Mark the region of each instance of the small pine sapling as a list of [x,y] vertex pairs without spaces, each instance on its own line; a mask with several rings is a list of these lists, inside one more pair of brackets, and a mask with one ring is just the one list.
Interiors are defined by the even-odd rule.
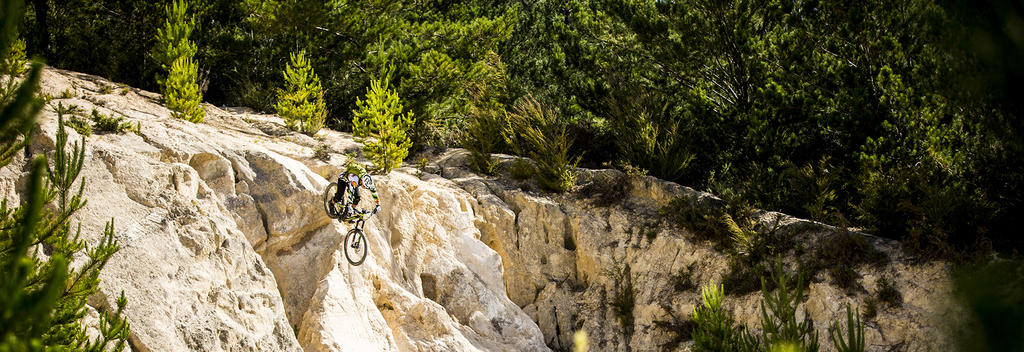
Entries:
[[189,38],[195,27],[195,17],[186,15],[188,4],[183,0],[176,0],[169,6],[165,7],[167,17],[162,28],[158,29],[153,56],[165,71],[169,73],[166,77],[158,76],[157,79],[163,93],[166,106],[172,111],[172,116],[196,123],[202,122],[205,116],[205,111],[201,105],[202,96],[197,82],[198,78],[198,64],[194,59],[198,49],[196,45]]
[[364,154],[374,163],[375,168],[385,173],[389,172],[403,161],[407,155],[412,143],[407,133],[415,121],[412,111],[403,113],[403,107],[396,92],[390,88],[391,66],[385,66],[382,76],[372,80],[364,99],[357,99],[357,109],[353,111],[353,133],[357,141],[364,144],[363,148]]
[[203,121],[205,117],[205,111],[201,105],[201,97],[196,79],[198,72],[198,65],[190,58],[183,57],[173,63],[167,81],[165,100],[166,105],[172,112],[173,117],[186,120],[195,123],[199,123]]
[[285,81],[285,89],[277,89],[278,102],[275,107],[290,129],[309,135],[313,135],[323,127],[327,114],[323,89],[319,78],[314,72],[310,62],[303,52],[291,53],[290,62],[286,66],[283,74]]

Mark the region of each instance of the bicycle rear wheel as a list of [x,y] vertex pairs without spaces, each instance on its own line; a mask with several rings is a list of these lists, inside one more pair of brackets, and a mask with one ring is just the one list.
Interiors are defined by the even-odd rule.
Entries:
[[368,244],[362,230],[355,228],[350,230],[346,236],[343,245],[343,250],[347,260],[353,265],[357,266],[363,263],[368,253]]
[[323,196],[323,202],[325,209],[325,211],[330,218],[334,219],[338,219],[341,215],[341,211],[334,205],[333,198],[338,186],[336,182],[331,182],[325,189]]

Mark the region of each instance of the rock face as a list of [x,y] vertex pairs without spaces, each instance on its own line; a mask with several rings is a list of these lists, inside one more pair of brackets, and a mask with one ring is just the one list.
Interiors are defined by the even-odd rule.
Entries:
[[[630,190],[608,206],[596,206],[594,201],[575,195],[546,196],[530,190],[531,185],[500,178],[482,178],[466,170],[466,151],[453,151],[439,158],[437,169],[476,197],[482,238],[502,256],[508,296],[534,319],[544,332],[546,343],[554,349],[570,349],[575,331],[583,329],[590,335],[589,346],[595,350],[648,351],[686,349],[686,339],[680,340],[680,323],[689,319],[700,298],[697,287],[680,288],[680,273],[685,273],[692,285],[721,281],[729,269],[728,255],[694,238],[687,230],[676,227],[658,212],[672,200],[681,197],[721,202],[711,195],[651,177],[627,178],[615,170],[581,170],[582,183],[593,182],[604,175],[626,183],[620,186]],[[856,269],[865,290],[851,294],[831,284],[826,274],[813,278],[800,310],[810,313],[824,351],[833,351],[828,332],[828,322],[846,320],[846,303],[864,310],[882,275],[889,278],[902,296],[901,307],[879,306],[878,316],[865,323],[867,350],[947,351],[952,344],[944,335],[943,322],[955,320],[947,263],[909,264],[898,248],[898,243],[864,235],[872,244],[892,261],[883,268],[864,265]],[[780,227],[798,229],[797,242],[814,249],[838,232],[832,227],[771,212],[761,212],[762,222],[777,221]],[[733,313],[738,322],[754,328],[760,327],[760,292],[726,297],[724,306]],[[613,304],[629,291],[632,310],[623,313]],[[621,324],[624,314],[633,324]]]
[[[99,134],[88,137],[84,171],[86,207],[76,215],[87,241],[94,242],[112,217],[121,248],[102,273],[101,292],[89,300],[92,307],[109,307],[122,290],[129,299],[125,314],[132,325],[131,348],[137,351],[228,350],[251,351],[540,351],[569,349],[576,330],[588,332],[592,350],[686,350],[674,327],[688,318],[699,298],[695,289],[676,289],[677,275],[686,267],[695,283],[719,280],[729,265],[725,255],[660,219],[657,210],[676,196],[714,197],[652,178],[634,179],[630,193],[611,206],[599,206],[572,194],[554,196],[528,190],[528,184],[497,178],[485,178],[467,171],[464,151],[455,150],[433,159],[426,172],[404,167],[376,179],[383,210],[364,225],[370,252],[362,266],[350,266],[339,247],[350,226],[327,219],[320,203],[323,190],[347,161],[342,153],[358,147],[347,134],[321,130],[316,139],[286,131],[278,117],[207,106],[207,121],[198,125],[172,118],[151,93],[102,94],[111,83],[86,75],[47,68],[42,79],[43,92],[56,97],[69,90],[74,97],[52,102],[113,114],[142,125],[139,134]],[[871,292],[878,277],[889,276],[904,296],[903,306],[883,309],[865,329],[870,349],[941,350],[949,345],[938,334],[948,288],[945,264],[908,265],[901,258],[894,243],[874,240],[894,261],[885,268],[859,268],[864,286]],[[849,295],[821,280],[812,284],[802,309],[810,313],[826,345],[826,322],[844,316],[847,301],[861,306],[867,293]],[[727,297],[727,304],[742,323],[759,324],[759,294]],[[49,108],[45,110],[31,152],[44,154],[53,148],[57,114]],[[24,160],[0,171],[0,190],[7,199],[18,200]],[[628,287],[633,293],[633,308],[624,314],[610,303]],[[312,150],[320,142],[332,149],[328,163],[312,159]],[[806,235],[808,244],[828,237],[824,230]],[[584,180],[613,171],[581,171]]]
[[[283,124],[274,116],[227,112],[208,105],[207,122],[199,125],[171,118],[150,93],[102,94],[101,87],[112,83],[81,74],[47,68],[42,83],[44,93],[59,96],[67,89],[74,97],[53,102],[125,117],[128,121],[141,123],[140,134],[98,134],[88,137],[84,171],[86,207],[77,214],[87,241],[97,241],[107,221],[114,217],[116,237],[122,248],[103,270],[101,292],[90,300],[91,306],[110,306],[121,291],[130,299],[125,313],[132,326],[131,347],[137,351],[231,350],[266,351],[480,350],[547,351],[540,328],[505,295],[500,256],[480,241],[470,205],[476,202],[468,193],[439,177],[432,183],[401,172],[377,178],[383,206],[382,213],[365,224],[371,252],[362,266],[351,266],[338,248],[349,226],[330,220],[324,213],[320,195],[345,162],[344,157],[335,153],[330,164],[310,159],[317,140],[301,135],[271,136],[262,130]],[[46,108],[32,151],[43,154],[53,149],[57,113]],[[15,164],[0,173],[5,196],[16,201],[18,181],[25,173]],[[327,130],[320,136],[336,150],[349,150],[355,145],[348,136]],[[69,129],[71,141],[81,138]]]

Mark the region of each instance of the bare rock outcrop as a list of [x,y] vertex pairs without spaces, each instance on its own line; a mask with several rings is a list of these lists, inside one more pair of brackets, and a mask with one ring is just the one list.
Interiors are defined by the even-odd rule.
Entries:
[[[384,209],[365,225],[371,252],[362,266],[351,266],[338,248],[349,226],[330,220],[324,213],[320,195],[347,160],[339,153],[355,146],[348,135],[324,130],[318,137],[335,150],[328,163],[311,159],[315,139],[290,132],[267,134],[267,126],[283,126],[279,117],[207,107],[207,119],[202,125],[174,119],[151,92],[126,91],[122,94],[103,94],[106,81],[92,76],[46,68],[42,82],[43,91],[53,96],[72,95],[52,102],[113,115],[141,125],[139,133],[99,133],[88,137],[84,175],[88,205],[76,215],[87,241],[97,241],[107,221],[115,218],[115,236],[122,247],[103,271],[100,293],[90,299],[91,306],[109,307],[122,290],[130,300],[124,314],[132,325],[131,348],[137,351],[231,350],[236,351],[448,351],[452,350],[547,351],[539,326],[506,296],[500,256],[481,241],[472,208],[475,198],[445,179],[423,180],[411,175],[412,169],[377,178]],[[56,126],[56,110],[46,108],[31,152],[44,153],[52,150]],[[0,172],[5,197],[16,201],[24,167],[22,162]],[[70,130],[72,141],[81,137]]]

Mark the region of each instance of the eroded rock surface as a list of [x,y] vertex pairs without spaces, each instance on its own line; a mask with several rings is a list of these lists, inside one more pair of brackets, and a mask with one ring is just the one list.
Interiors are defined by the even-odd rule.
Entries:
[[[100,87],[111,83],[83,74],[47,68],[42,81],[43,91],[56,96],[69,89],[74,97],[52,102],[124,117],[132,123],[142,123],[140,134],[96,134],[88,137],[84,176],[88,205],[76,215],[87,241],[97,241],[108,219],[115,218],[115,235],[122,248],[103,270],[101,292],[89,302],[96,306],[110,306],[122,290],[130,300],[124,314],[132,325],[131,347],[137,351],[281,351],[464,350],[547,351],[540,328],[505,294],[500,256],[480,241],[472,210],[475,198],[441,177],[432,182],[409,175],[413,169],[376,178],[383,205],[382,213],[366,222],[366,234],[372,252],[362,266],[351,266],[338,249],[348,226],[326,218],[321,201],[322,191],[346,161],[342,153],[355,145],[347,135],[325,130],[318,136],[334,149],[329,163],[311,159],[315,139],[266,127],[284,125],[276,116],[231,112],[207,106],[207,120],[201,125],[175,119],[149,93],[101,94]],[[52,150],[56,126],[56,112],[45,108],[32,152],[43,153]],[[23,160],[0,173],[5,196],[16,201],[18,181],[24,174]],[[81,137],[69,129],[72,141]]]

